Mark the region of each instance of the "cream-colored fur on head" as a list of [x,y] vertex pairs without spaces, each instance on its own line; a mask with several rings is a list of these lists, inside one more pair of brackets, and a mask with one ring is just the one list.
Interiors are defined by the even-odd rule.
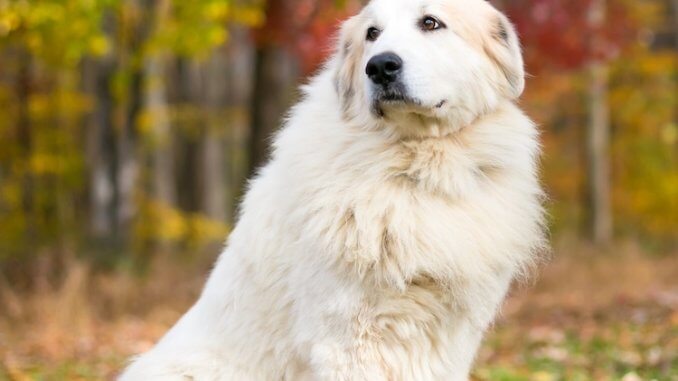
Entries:
[[[516,34],[507,19],[483,0],[375,0],[343,26],[335,57],[304,89],[304,99],[294,107],[277,138],[272,159],[251,182],[237,224],[198,301],[152,350],[136,359],[120,378],[125,381],[174,380],[395,380],[467,380],[482,334],[492,321],[512,281],[530,269],[546,245],[543,226],[542,195],[537,176],[538,136],[535,126],[513,103],[524,88],[523,64]],[[369,58],[389,50],[403,58],[403,83],[414,102],[379,102],[364,69]],[[447,28],[424,32],[416,26],[424,15],[436,16]],[[369,27],[378,27],[382,33],[374,42],[364,39]]]

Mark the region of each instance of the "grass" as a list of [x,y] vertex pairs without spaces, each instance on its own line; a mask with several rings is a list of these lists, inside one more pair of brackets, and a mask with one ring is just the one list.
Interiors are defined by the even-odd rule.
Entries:
[[[626,381],[643,380],[676,380],[678,376],[678,364],[676,360],[676,328],[666,310],[657,311],[656,306],[635,306],[617,317],[597,317],[592,319],[575,315],[565,317],[570,322],[560,323],[533,323],[521,321],[516,325],[498,327],[489,338],[483,350],[484,356],[476,373],[478,380],[516,381],[521,380],[547,381],[622,380]],[[634,319],[632,315],[645,313],[645,309],[654,310],[648,319]]]
[[545,269],[540,281],[532,288],[521,289],[511,297],[505,308],[505,312],[487,338],[481,351],[475,376],[475,380],[510,381],[550,381],[621,380],[625,381],[656,380],[676,381],[678,377],[678,260],[674,258],[651,258],[625,253],[611,255],[586,251],[576,255],[560,258]]
[[[669,256],[657,258],[639,254],[638,250],[625,248],[619,252],[605,254],[579,247],[558,249],[555,261],[545,268],[535,285],[516,288],[505,305],[502,315],[488,334],[480,352],[473,377],[473,381],[637,381],[641,380],[678,381],[678,258]],[[112,380],[130,355],[147,350],[196,298],[208,268],[207,264],[190,268],[167,261],[158,261],[148,277],[139,279],[124,272],[109,274],[92,274],[83,263],[74,263],[67,277],[56,285],[46,284],[29,295],[20,293],[6,285],[0,285],[0,380]]]

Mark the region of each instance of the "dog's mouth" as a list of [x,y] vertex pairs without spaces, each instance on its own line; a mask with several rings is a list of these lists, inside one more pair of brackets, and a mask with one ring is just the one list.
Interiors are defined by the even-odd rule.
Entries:
[[417,114],[429,114],[434,111],[440,109],[447,104],[447,100],[442,100],[434,105],[426,105],[419,99],[408,95],[406,88],[400,84],[396,84],[386,87],[381,87],[374,89],[371,108],[374,114],[379,117],[384,117],[387,109],[394,109]]
[[384,108],[409,107],[417,108],[421,107],[422,103],[419,99],[409,96],[405,87],[401,84],[397,83],[382,87],[375,88],[373,94],[372,109],[375,114],[380,117],[383,117],[385,113]]

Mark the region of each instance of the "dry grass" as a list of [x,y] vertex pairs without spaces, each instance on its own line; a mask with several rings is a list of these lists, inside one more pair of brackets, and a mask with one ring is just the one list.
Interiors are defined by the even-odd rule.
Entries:
[[[475,380],[527,380],[531,381],[582,380],[678,380],[677,352],[678,348],[678,262],[677,256],[650,257],[631,247],[621,248],[617,252],[601,253],[580,247],[576,249],[560,247],[553,263],[545,268],[535,286],[520,288],[514,292],[481,352]],[[130,355],[147,350],[197,297],[207,271],[207,266],[187,266],[161,260],[154,264],[152,273],[142,280],[123,272],[93,275],[86,265],[76,262],[70,266],[69,275],[59,285],[45,286],[29,295],[18,293],[5,285],[0,292],[0,380],[86,380],[113,379]]]
[[63,282],[55,287],[44,287],[28,295],[23,295],[3,287],[0,296],[6,309],[0,313],[0,380],[87,380],[112,379],[130,355],[144,351],[172,324],[197,296],[202,284],[206,268],[193,266],[188,272],[182,265],[160,260],[152,266],[153,272],[142,280],[126,272],[94,275],[84,263],[74,262]]

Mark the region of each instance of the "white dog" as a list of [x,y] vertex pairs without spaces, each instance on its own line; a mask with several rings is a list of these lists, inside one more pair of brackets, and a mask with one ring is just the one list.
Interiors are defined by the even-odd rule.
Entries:
[[122,374],[122,380],[239,380],[467,380],[482,334],[491,323],[513,279],[528,271],[545,245],[541,191],[537,176],[538,134],[533,123],[513,104],[524,88],[523,62],[515,31],[507,18],[484,0],[373,0],[361,13],[344,23],[336,54],[304,90],[304,99],[294,108],[275,142],[274,156],[253,181],[243,203],[240,218],[199,300],[153,349],[139,358]]

